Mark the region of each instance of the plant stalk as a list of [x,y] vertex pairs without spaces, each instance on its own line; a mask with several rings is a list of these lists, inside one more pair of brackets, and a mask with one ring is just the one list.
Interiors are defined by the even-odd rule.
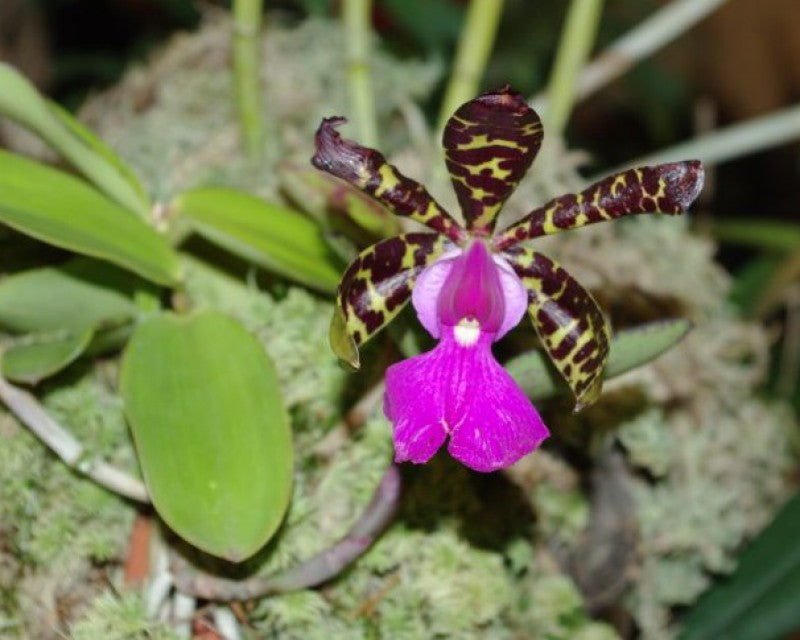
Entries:
[[317,586],[333,578],[367,550],[391,521],[400,498],[401,484],[400,473],[396,465],[391,464],[375,491],[371,500],[345,537],[331,547],[287,570],[268,576],[258,576],[243,580],[234,580],[211,575],[192,567],[184,560],[173,555],[173,577],[175,585],[181,592],[209,600],[249,600],[272,594],[288,592]]
[[124,497],[144,503],[149,503],[149,496],[142,482],[119,469],[102,461],[86,459],[84,446],[68,431],[53,419],[35,397],[26,391],[9,383],[0,375],[0,401],[49,448],[69,467],[85,475],[100,485]]
[[693,139],[634,160],[608,172],[604,172],[603,176],[635,166],[652,165],[688,158],[698,159],[707,165],[715,165],[726,161],[800,138],[800,104],[763,116],[756,117],[711,133],[699,136]]
[[460,105],[476,96],[479,90],[480,82],[493,47],[504,4],[503,0],[471,0],[460,36],[452,71],[440,109],[437,131],[442,132],[448,119]]
[[373,89],[371,79],[370,57],[371,53],[371,30],[370,25],[372,6],[371,0],[343,0],[343,15],[346,33],[347,51],[347,65],[346,74],[352,111],[358,133],[358,141],[368,147],[378,147],[377,123]]
[[548,102],[545,117],[548,135],[561,136],[569,118],[576,96],[576,81],[580,71],[588,58],[596,38],[604,0],[572,0],[565,21],[548,87]]
[[233,0],[234,33],[233,38],[233,62],[236,103],[241,134],[245,149],[251,158],[257,158],[263,150],[265,142],[265,135],[263,117],[263,96],[261,92],[259,38],[262,26],[262,15],[263,7],[262,0]]
[[[575,100],[581,100],[623,74],[642,59],[650,55],[687,31],[713,11],[723,4],[726,0],[672,0],[623,36],[606,49],[579,74],[575,88]],[[530,102],[532,107],[539,112],[545,112],[547,97],[541,93],[533,97]]]

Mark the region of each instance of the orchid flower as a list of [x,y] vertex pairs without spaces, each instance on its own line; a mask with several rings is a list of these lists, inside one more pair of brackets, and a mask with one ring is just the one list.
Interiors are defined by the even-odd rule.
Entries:
[[421,324],[439,343],[433,350],[390,366],[386,373],[385,414],[392,423],[396,461],[427,462],[449,437],[449,454],[474,470],[486,472],[509,466],[538,446],[550,434],[532,404],[492,355],[491,346],[518,323],[527,310],[545,351],[576,396],[576,411],[598,399],[609,350],[609,325],[591,294],[556,262],[523,244],[530,239],[632,214],[655,212],[680,215],[695,200],[703,184],[703,168],[697,160],[633,169],[611,176],[577,194],[563,195],[538,208],[500,232],[493,231],[501,207],[526,172],[540,148],[543,134],[540,119],[520,95],[507,88],[481,95],[461,106],[447,122],[443,137],[447,165],[466,225],[461,226],[419,183],[401,174],[379,152],[341,138],[335,128],[346,120],[336,117],[323,120],[317,132],[313,165],[356,186],[395,213],[427,226],[432,232],[410,232],[381,241],[361,252],[346,270],[340,283],[331,330],[331,346],[340,358],[358,368],[358,348],[390,322],[411,299]]

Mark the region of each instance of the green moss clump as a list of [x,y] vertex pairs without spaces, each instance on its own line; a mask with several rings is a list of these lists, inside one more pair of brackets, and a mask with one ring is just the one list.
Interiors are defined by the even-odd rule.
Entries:
[[81,619],[71,626],[69,637],[73,640],[178,640],[180,636],[174,633],[167,624],[148,621],[144,601],[137,592],[126,592],[120,595],[105,592],[96,597],[90,604]]

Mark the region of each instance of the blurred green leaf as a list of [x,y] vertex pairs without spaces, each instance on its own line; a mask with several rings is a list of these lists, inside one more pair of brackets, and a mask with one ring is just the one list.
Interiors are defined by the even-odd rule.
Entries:
[[786,255],[764,285],[753,311],[753,316],[761,318],[767,316],[778,308],[787,304],[789,291],[800,281],[800,246],[797,249]]
[[[654,359],[673,346],[683,338],[692,326],[688,320],[678,319],[649,324],[617,333],[611,341],[609,359],[605,372],[605,379],[617,376]],[[561,393],[569,393],[569,388],[543,353],[537,349],[518,355],[504,364],[507,371],[516,381],[527,395],[533,399],[542,399]]]
[[255,263],[321,291],[334,292],[342,273],[315,222],[286,208],[236,190],[220,188],[200,188],[181,194],[172,204],[184,215],[193,229],[209,240]]
[[752,246],[768,250],[789,251],[800,249],[800,224],[763,220],[720,220],[714,222],[712,228],[715,236],[721,241]]
[[294,201],[313,217],[327,230],[337,230],[336,217],[346,217],[374,237],[382,238],[394,236],[402,231],[397,217],[371,197],[345,182],[313,168],[286,166],[281,171],[282,184]]
[[132,320],[139,314],[133,299],[137,290],[151,285],[123,270],[103,262],[87,258],[79,257],[58,266],[33,269],[8,276],[0,280],[0,325],[11,331],[23,333],[42,333],[60,330],[79,331],[89,327],[100,327]]
[[729,294],[729,300],[735,304],[745,315],[752,316],[762,297],[764,289],[772,279],[783,261],[780,256],[772,253],[759,255],[746,263],[735,273],[732,285]]
[[43,241],[75,252],[107,260],[131,270],[152,281],[166,285],[175,285],[181,277],[177,255],[168,244],[166,239],[142,221],[80,180],[54,169],[28,159],[0,150],[0,222]]
[[80,332],[61,332],[55,335],[51,334],[30,336],[22,342],[12,345],[2,352],[2,375],[10,380],[30,384],[36,384],[41,380],[61,371],[83,354],[93,337],[93,330],[87,329]]
[[150,204],[143,188],[133,173],[114,153],[110,148],[63,109],[42,97],[28,80],[8,64],[0,63],[0,113],[40,136],[102,191],[122,206],[145,217],[149,214]]
[[391,17],[428,48],[433,49],[447,47],[457,39],[464,19],[464,10],[461,5],[450,0],[384,0],[383,4],[390,13]]
[[800,493],[797,493],[782,509],[771,524],[759,535],[741,555],[738,567],[732,576],[723,580],[705,594],[685,618],[681,640],[776,640],[800,626]]
[[121,370],[121,391],[145,480],[159,516],[182,537],[202,550],[231,561],[241,561],[260,549],[276,531],[287,507],[292,483],[292,447],[287,413],[283,401],[276,372],[261,344],[234,320],[215,312],[202,312],[189,316],[155,315],[138,326],[126,349]]

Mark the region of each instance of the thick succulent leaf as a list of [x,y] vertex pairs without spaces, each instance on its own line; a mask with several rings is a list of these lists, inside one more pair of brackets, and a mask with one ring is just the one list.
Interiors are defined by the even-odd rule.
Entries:
[[5,378],[13,381],[33,384],[62,370],[83,354],[91,342],[93,335],[93,329],[87,329],[76,333],[64,332],[54,335],[31,336],[23,341],[8,347],[2,354],[2,373]]
[[568,194],[557,198],[537,209],[498,234],[493,241],[493,248],[501,250],[525,240],[551,234],[629,215],[655,212],[675,215],[685,212],[699,194],[703,186],[704,174],[700,161],[687,161],[633,169],[605,178],[577,194]]
[[379,242],[363,251],[349,266],[342,278],[338,291],[337,302],[331,326],[330,340],[334,353],[355,368],[359,366],[358,347],[380,330],[400,312],[410,298],[414,281],[420,272],[440,255],[449,244],[446,238],[438,234],[428,233],[408,233]]
[[193,230],[213,242],[270,270],[324,292],[332,292],[336,286],[341,268],[322,236],[320,228],[310,219],[287,208],[233,189],[221,188],[198,188],[182,193],[171,203],[186,218]]
[[528,291],[529,311],[533,324],[549,357],[571,388],[577,400],[576,411],[596,401],[601,391],[604,368],[608,357],[610,334],[608,323],[590,293],[557,263],[542,254],[523,247],[515,247],[504,254]]
[[488,234],[492,231],[500,208],[529,168],[541,145],[543,134],[540,118],[527,104],[523,96],[506,87],[498,91],[485,93],[461,106],[448,121],[443,132],[443,143],[446,154],[446,163],[469,231]]
[[276,531],[284,515],[291,492],[293,463],[289,422],[275,367],[261,344],[237,322],[217,312],[202,312],[186,316],[156,315],[138,325],[123,358],[120,377],[121,392],[146,484],[157,512],[175,532],[205,552],[238,562],[258,551]]
[[316,151],[311,161],[314,166],[348,182],[370,195],[397,215],[411,218],[445,235],[455,242],[466,240],[465,233],[456,222],[430,195],[422,185],[402,174],[388,162],[380,152],[341,138],[335,128],[346,121],[343,117],[324,119],[316,133]]
[[[689,320],[679,319],[655,322],[616,333],[612,338],[608,362],[604,372],[604,379],[610,379],[649,362],[671,348],[683,338],[691,328]],[[504,367],[526,394],[533,400],[548,398],[567,389],[562,376],[549,365],[547,356],[540,350],[536,349],[521,354],[504,363]]]
[[45,242],[79,253],[113,262],[159,284],[175,285],[181,277],[179,260],[166,239],[143,221],[81,180],[63,172],[11,153],[0,151],[0,222]]
[[8,117],[42,137],[46,142],[77,168],[104,193],[127,209],[138,213],[144,217],[149,213],[150,203],[140,183],[132,172],[107,145],[60,107],[42,97],[31,83],[10,65],[0,63],[0,114]]
[[116,325],[132,320],[140,314],[134,300],[138,291],[144,290],[153,293],[155,287],[123,270],[100,261],[79,257],[57,266],[32,269],[11,275],[0,280],[0,326],[14,332],[25,333],[43,333],[65,330],[75,332],[86,328]]

